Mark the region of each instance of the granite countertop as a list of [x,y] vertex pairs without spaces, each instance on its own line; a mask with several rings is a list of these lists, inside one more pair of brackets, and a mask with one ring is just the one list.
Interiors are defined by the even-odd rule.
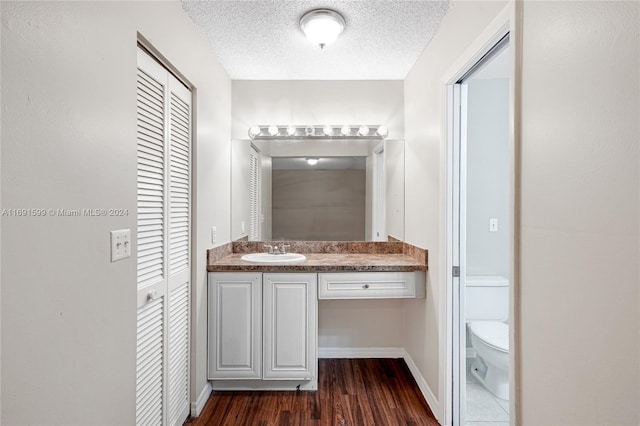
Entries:
[[343,271],[366,272],[395,272],[424,271],[428,270],[426,250],[410,246],[405,243],[338,243],[332,242],[322,243],[315,242],[311,243],[296,243],[295,250],[289,251],[303,254],[308,258],[304,261],[277,264],[249,262],[240,259],[245,253],[262,252],[258,247],[245,243],[230,243],[231,245],[209,250],[207,271],[211,272],[232,271],[307,272],[338,272]]

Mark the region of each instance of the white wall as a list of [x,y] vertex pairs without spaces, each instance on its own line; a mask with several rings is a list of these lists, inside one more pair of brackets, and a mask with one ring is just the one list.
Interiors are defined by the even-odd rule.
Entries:
[[[453,2],[438,31],[423,52],[405,80],[405,168],[406,172],[405,199],[405,238],[408,242],[429,249],[429,270],[427,274],[427,298],[405,301],[406,348],[439,403],[444,391],[444,313],[440,308],[445,288],[443,264],[444,259],[444,168],[446,140],[441,139],[441,124],[445,118],[442,77],[465,50],[504,6],[505,2],[472,1],[468,2]],[[439,405],[432,408],[441,420],[443,407]]]
[[[638,125],[640,121],[639,40],[640,15],[638,2],[551,2],[522,2],[523,17],[522,76],[521,242],[520,323],[521,423],[535,425],[638,424],[639,366],[639,186]],[[438,309],[444,288],[442,218],[444,212],[442,170],[445,142],[440,133],[444,105],[441,76],[503,6],[498,2],[454,2],[440,29],[405,80],[405,108],[407,163],[406,232],[408,241],[429,248],[430,265],[427,300],[407,301],[407,348],[430,387],[442,401],[443,366],[435,343],[442,348],[442,314]]]
[[638,424],[638,398],[640,394],[639,309],[639,159],[638,155],[640,111],[640,14],[638,2],[525,2],[523,12],[522,164],[521,285],[521,358],[522,424],[549,425],[609,425]]
[[403,329],[404,325],[402,312],[403,306],[403,301],[399,299],[373,300],[320,300],[318,307],[318,319],[319,325],[318,344],[319,348],[401,348],[404,344],[404,336]]
[[405,197],[405,160],[404,141],[400,141],[386,140],[384,146],[385,168],[385,223],[387,236],[388,235],[404,241],[405,231],[404,227],[405,221],[404,201]]
[[[510,276],[510,248],[509,177],[509,79],[478,79],[472,78],[467,85],[467,212],[466,219],[467,241],[466,275],[487,275]],[[492,217],[498,219],[498,232],[489,232],[489,221]]]
[[194,247],[193,326],[192,401],[206,384],[206,343],[205,250],[210,247],[210,225],[217,225],[219,242],[229,241],[229,198],[230,82],[177,2],[2,2],[2,164],[2,208],[125,208],[130,212],[127,217],[5,217],[2,221],[2,410],[0,423],[10,425],[35,424],[79,424],[122,425],[135,423],[136,256],[116,263],[109,263],[109,230],[124,228],[136,229],[136,36],[137,30],[197,87],[196,177],[196,243]]
[[256,124],[332,125],[345,124],[353,125],[362,124],[385,124],[389,129],[389,139],[404,139],[403,81],[260,81],[234,80],[232,83],[232,136],[238,139],[246,139],[249,126]]

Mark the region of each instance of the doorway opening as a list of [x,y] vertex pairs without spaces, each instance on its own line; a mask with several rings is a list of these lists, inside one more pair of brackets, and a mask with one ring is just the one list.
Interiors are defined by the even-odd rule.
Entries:
[[450,308],[452,359],[451,363],[452,397],[451,424],[510,424],[510,389],[513,368],[509,345],[510,339],[510,315],[513,269],[513,177],[514,164],[511,154],[511,114],[513,102],[511,98],[511,55],[508,32],[491,46],[448,87],[450,106],[449,171],[448,258],[452,273],[450,282],[451,300]]

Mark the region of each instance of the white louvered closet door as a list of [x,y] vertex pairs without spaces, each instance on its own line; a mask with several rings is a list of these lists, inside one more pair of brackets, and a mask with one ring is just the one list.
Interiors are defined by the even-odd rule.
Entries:
[[181,425],[189,414],[189,360],[190,246],[191,92],[164,68],[142,50],[138,49],[137,118],[138,177],[137,250],[138,287],[136,414],[136,425]]

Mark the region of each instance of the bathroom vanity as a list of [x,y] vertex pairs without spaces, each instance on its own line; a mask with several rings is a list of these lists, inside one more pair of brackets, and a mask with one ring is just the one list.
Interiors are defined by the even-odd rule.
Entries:
[[259,252],[263,244],[244,242],[234,243],[208,251],[208,300],[209,316],[208,339],[208,377],[216,390],[317,390],[318,299],[337,299],[425,298],[425,272],[427,268],[427,252],[401,242],[378,243],[294,242],[289,250],[305,254],[306,260],[290,263],[258,263],[241,260],[244,254]]

